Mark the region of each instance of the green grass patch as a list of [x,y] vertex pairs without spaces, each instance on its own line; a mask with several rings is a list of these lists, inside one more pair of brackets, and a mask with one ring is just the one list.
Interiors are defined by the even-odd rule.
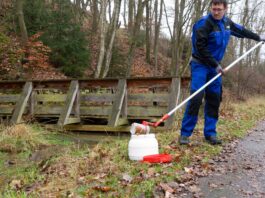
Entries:
[[0,151],[5,152],[12,153],[16,153],[30,151],[36,149],[40,146],[49,144],[48,143],[43,137],[43,134],[39,131],[38,130],[34,130],[30,127],[23,124],[19,124],[21,125],[15,125],[6,127],[1,130],[0,135]]
[[[189,146],[181,146],[177,144],[174,148],[167,146],[179,136],[179,132],[182,116],[178,114],[174,130],[166,131],[155,135],[159,143],[160,153],[167,153],[171,154],[174,160],[172,164],[149,164],[129,160],[128,155],[128,146],[129,138],[104,141],[92,148],[86,145],[74,144],[62,138],[55,132],[49,134],[38,126],[33,126],[32,129],[36,135],[33,139],[27,138],[28,143],[31,139],[33,142],[30,147],[25,147],[22,152],[16,154],[16,156],[21,162],[28,157],[29,153],[40,144],[59,144],[66,149],[56,157],[52,158],[48,169],[50,174],[46,184],[38,189],[38,192],[55,194],[64,196],[68,193],[83,197],[134,197],[142,195],[149,197],[153,196],[154,187],[159,184],[178,180],[183,171],[191,166],[196,159],[200,158],[202,163],[206,163],[215,156],[219,154],[222,150],[222,146],[213,146],[206,143],[203,136],[203,121],[200,119],[192,137],[192,144]],[[225,143],[235,139],[244,137],[249,129],[253,128],[258,121],[265,117],[265,108],[264,97],[256,97],[245,102],[226,105],[221,107],[219,123],[217,128],[219,136],[223,139]],[[27,184],[42,180],[47,176],[47,172],[40,173],[40,167],[33,164],[24,166],[22,162],[19,167],[6,171],[9,178],[21,180]],[[8,186],[4,192],[5,197],[19,196]],[[5,163],[10,153],[4,152],[0,152],[0,160],[1,164]],[[4,170],[4,165],[0,165],[0,173]],[[128,176],[131,181],[125,181]],[[21,197],[25,196],[21,190]],[[56,190],[60,187],[60,193]],[[17,145],[14,140],[13,144]]]

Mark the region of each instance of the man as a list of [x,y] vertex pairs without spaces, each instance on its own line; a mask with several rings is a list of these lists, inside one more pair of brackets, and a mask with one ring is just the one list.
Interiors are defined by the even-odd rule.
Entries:
[[[229,42],[230,35],[237,36],[235,37],[252,39],[258,41],[264,41],[265,37],[256,34],[233,22],[225,16],[227,9],[227,0],[212,0],[210,4],[210,14],[203,17],[195,23],[193,27],[192,44],[192,59],[190,64],[191,68],[191,94],[195,92],[211,79],[219,73],[225,74],[220,63],[223,58],[226,48]],[[198,114],[200,106],[201,106],[203,97],[205,97],[204,120],[205,118],[204,130],[204,134],[206,141],[213,145],[222,143],[217,137],[216,126],[218,119],[218,115],[221,98],[221,93],[222,79],[219,77],[205,89],[188,102],[182,123],[181,134],[179,140],[180,144],[189,144],[189,137],[191,136],[198,119]]]

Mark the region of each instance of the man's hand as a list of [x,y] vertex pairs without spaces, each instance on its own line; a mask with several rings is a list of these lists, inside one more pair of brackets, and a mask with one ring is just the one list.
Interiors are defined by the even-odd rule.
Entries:
[[221,65],[219,64],[216,68],[216,72],[218,73],[222,73],[220,74],[224,75],[224,71]]
[[260,35],[260,41],[265,41],[265,35]]

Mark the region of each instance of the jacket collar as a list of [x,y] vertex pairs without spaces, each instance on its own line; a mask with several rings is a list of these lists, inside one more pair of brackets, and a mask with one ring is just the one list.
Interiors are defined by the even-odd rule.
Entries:
[[214,22],[218,23],[219,22],[226,22],[227,20],[226,16],[224,15],[222,19],[220,20],[215,19],[210,12],[208,15],[208,17],[210,17]]

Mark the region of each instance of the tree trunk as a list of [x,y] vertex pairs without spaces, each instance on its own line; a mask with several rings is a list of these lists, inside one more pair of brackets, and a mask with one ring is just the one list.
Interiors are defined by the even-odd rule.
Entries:
[[146,6],[146,60],[150,65],[151,61],[151,49],[150,51],[151,47],[150,36],[151,31],[150,18],[150,7],[149,5],[151,4],[147,3]]
[[130,77],[131,73],[132,60],[133,60],[134,55],[137,41],[140,30],[141,23],[143,18],[143,9],[148,1],[150,0],[143,0],[145,1],[139,0],[138,3],[138,7],[135,22],[132,33],[132,36],[130,37],[131,43],[128,54],[127,65],[126,76],[129,77]]
[[98,5],[98,0],[93,0],[91,1],[92,3],[92,33],[96,34],[98,30],[98,20],[99,22],[98,18],[99,16]]
[[168,16],[165,3],[163,0],[164,9],[166,20],[167,25],[170,35],[171,41],[173,37],[171,28],[169,23]]
[[23,0],[16,0],[16,10],[18,18],[19,24],[21,35],[22,44],[25,46],[26,45],[28,41],[28,37],[27,30],[24,19],[23,8]]
[[106,52],[105,65],[104,71],[102,77],[104,78],[106,77],[108,73],[111,60],[112,55],[112,51],[115,37],[118,25],[120,10],[121,4],[121,0],[115,0],[115,3],[112,18],[110,26],[108,33],[110,36],[109,40],[107,41],[108,43],[108,47]]
[[[178,21],[183,21],[181,25],[181,23],[178,23],[182,26],[177,28],[180,30],[184,29],[179,38],[177,39],[180,40],[175,43],[177,43],[180,41],[184,41],[185,37],[185,35],[191,35],[192,33],[192,28],[194,23],[201,17],[202,17],[207,8],[209,4],[209,0],[200,1],[194,0],[189,0],[191,1],[187,1],[187,5],[184,5],[185,2],[182,1],[180,4],[180,16],[186,16]],[[180,46],[177,47],[177,55],[180,59],[182,61],[181,66],[182,67],[178,67],[178,72],[179,76],[183,76],[189,67],[190,58],[192,53],[192,46],[190,42],[189,44],[181,42]],[[181,14],[181,10],[185,7],[186,12],[184,13],[186,14]],[[183,56],[185,51],[185,57]],[[184,6],[188,6],[189,7],[186,7]],[[186,25],[189,24],[191,25]]]
[[172,51],[171,64],[171,74],[172,76],[176,76],[177,72],[177,51],[176,46],[177,30],[178,21],[179,11],[179,0],[175,0],[175,13],[173,29],[172,47]]
[[105,32],[106,20],[105,21],[106,13],[106,7],[107,1],[105,0],[101,0],[101,4],[100,21],[100,52],[99,57],[95,74],[95,78],[98,78],[100,74],[104,59],[105,53],[105,36],[106,36]]
[[[131,35],[133,27],[134,21],[134,0],[129,0],[128,9],[128,30]],[[138,0],[141,1],[143,0]]]
[[160,10],[158,14],[158,0],[156,0],[155,5],[155,30],[154,47],[155,64],[155,70],[154,74],[156,77],[158,70],[158,45],[160,30],[162,16],[163,4],[163,0],[160,0]]
[[[241,84],[242,73],[243,61],[240,61],[239,63],[237,79],[237,96],[240,100],[242,96],[241,95],[241,90],[242,82]],[[244,26],[246,22],[248,16],[249,10],[248,4],[248,0],[245,0],[244,10],[241,22],[242,25]],[[240,45],[239,56],[241,56],[243,54],[244,50],[244,41],[242,38],[240,41]]]
[[127,25],[126,14],[127,10],[126,9],[127,5],[126,7],[127,1],[128,0],[124,0],[124,2],[123,9],[124,7],[123,14],[124,26],[126,29]]
[[111,6],[111,0],[108,0],[108,9],[109,13],[108,11],[109,15],[109,21],[110,21],[112,17],[111,16],[112,7]]

